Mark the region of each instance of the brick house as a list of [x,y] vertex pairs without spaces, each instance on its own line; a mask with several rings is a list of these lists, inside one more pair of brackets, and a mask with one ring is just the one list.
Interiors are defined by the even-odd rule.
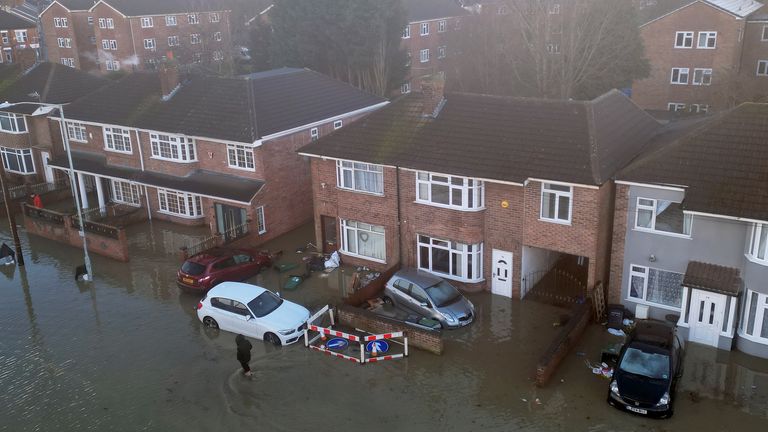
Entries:
[[57,150],[53,144],[56,135],[60,134],[58,126],[49,124],[48,117],[56,104],[67,104],[107,84],[108,80],[55,63],[40,63],[20,76],[3,82],[3,89],[0,93],[0,152],[7,177],[12,184],[34,184],[46,182],[51,183],[55,181],[55,174],[49,164],[49,160],[55,156]]
[[[136,72],[65,107],[64,115],[82,202],[85,208],[100,208],[111,202],[145,208],[150,218],[190,225],[206,225],[229,240],[253,233],[256,244],[276,237],[310,220],[312,215],[308,162],[294,152],[299,147],[357,119],[388,102],[318,73],[302,69],[280,69],[254,74],[246,78],[223,78],[195,75],[180,78],[176,68],[164,65],[160,72]],[[63,155],[51,161],[51,165],[63,170],[69,170],[68,160]],[[87,190],[96,192],[97,202],[88,201]],[[58,124],[59,119],[52,116],[51,121]]]
[[613,190],[611,175],[634,156],[659,124],[616,90],[588,102],[545,100],[451,93],[443,100],[440,81],[422,84],[425,91],[404,96],[352,126],[300,149],[300,154],[310,156],[317,240],[328,251],[338,249],[347,263],[383,270],[398,264],[424,269],[457,282],[466,290],[487,290],[510,297],[523,298],[548,271],[561,264],[579,273],[579,282],[585,289],[607,279]]
[[768,8],[763,6],[763,9],[752,14],[748,17],[744,37],[744,47],[742,55],[741,78],[744,86],[740,90],[748,95],[752,95],[755,101],[768,101]]
[[726,109],[733,106],[734,99],[750,98],[751,94],[739,92],[739,87],[745,80],[755,82],[757,62],[754,58],[746,64],[747,39],[754,39],[754,35],[746,38],[749,29],[747,23],[751,16],[762,8],[763,4],[753,0],[668,0],[655,2],[641,11],[645,21],[640,27],[646,55],[651,65],[650,77],[633,83],[631,98],[644,109],[695,112]]
[[23,18],[0,9],[0,47],[2,50],[0,57],[0,63],[20,63],[27,67],[31,66],[40,58],[40,43],[36,23]]
[[39,14],[49,59],[76,68],[106,72],[121,70],[135,71],[154,70],[163,59],[172,58],[180,64],[204,63],[216,66],[228,63],[231,59],[230,11],[218,2],[191,2],[184,0],[165,0],[161,1],[139,0],[55,0]]
[[413,88],[420,83],[420,77],[437,73],[444,73],[446,69],[445,62],[450,53],[447,43],[448,33],[461,30],[461,20],[472,14],[453,0],[404,0],[403,4],[406,10],[408,22],[403,31],[402,44],[408,55],[408,70],[405,81],[401,86],[400,93],[406,93],[419,88]]
[[764,148],[768,136],[768,104],[746,103],[718,117],[672,127],[650,147],[651,151],[640,157],[617,175],[609,301],[623,304],[637,315],[660,319],[676,320],[682,336],[689,340],[727,350],[733,348],[768,359],[768,288],[765,283],[768,278],[768,196],[764,193],[768,178],[768,154]]

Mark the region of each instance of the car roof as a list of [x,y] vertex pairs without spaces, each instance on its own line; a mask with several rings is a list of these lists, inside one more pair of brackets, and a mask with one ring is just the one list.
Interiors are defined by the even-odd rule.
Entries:
[[234,282],[226,281],[215,286],[208,292],[207,297],[222,297],[238,301],[242,303],[246,304],[264,292],[269,290],[265,288],[255,285],[239,282]]
[[222,248],[216,247],[218,248],[212,248],[194,255],[188,258],[187,261],[203,264],[208,264],[223,257],[227,257],[242,253],[249,254],[254,254],[254,250],[244,249],[234,249]]
[[443,279],[433,274],[426,271],[413,268],[407,268],[397,271],[394,276],[405,279],[423,288],[428,288],[442,281]]
[[639,342],[660,347],[668,348],[672,346],[673,339],[675,334],[674,329],[670,324],[661,321],[649,320],[638,320],[630,337],[630,342]]

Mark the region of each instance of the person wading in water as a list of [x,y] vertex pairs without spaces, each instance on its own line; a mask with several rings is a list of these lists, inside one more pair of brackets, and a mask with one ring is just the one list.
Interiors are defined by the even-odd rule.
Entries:
[[252,374],[249,364],[251,357],[251,353],[250,353],[252,346],[250,342],[241,334],[236,335],[237,355],[237,359],[240,363],[242,367],[244,375],[250,377]]

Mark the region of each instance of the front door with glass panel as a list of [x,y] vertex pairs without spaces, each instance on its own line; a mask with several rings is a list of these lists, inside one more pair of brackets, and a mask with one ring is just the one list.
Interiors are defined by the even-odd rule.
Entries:
[[689,317],[690,329],[689,340],[706,345],[717,347],[720,334],[725,316],[726,296],[706,291],[692,289],[692,300],[690,304]]
[[230,241],[243,236],[247,231],[247,227],[246,223],[247,217],[245,209],[217,203],[215,205],[218,232],[224,236],[224,241]]
[[493,266],[492,283],[492,293],[512,298],[512,275],[513,253],[494,249],[492,253]]

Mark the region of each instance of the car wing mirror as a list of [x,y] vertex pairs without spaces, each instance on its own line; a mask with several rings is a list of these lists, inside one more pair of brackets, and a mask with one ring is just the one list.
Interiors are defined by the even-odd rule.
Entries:
[[424,302],[420,302],[420,306],[427,308],[431,308],[432,307],[428,304],[430,303]]

